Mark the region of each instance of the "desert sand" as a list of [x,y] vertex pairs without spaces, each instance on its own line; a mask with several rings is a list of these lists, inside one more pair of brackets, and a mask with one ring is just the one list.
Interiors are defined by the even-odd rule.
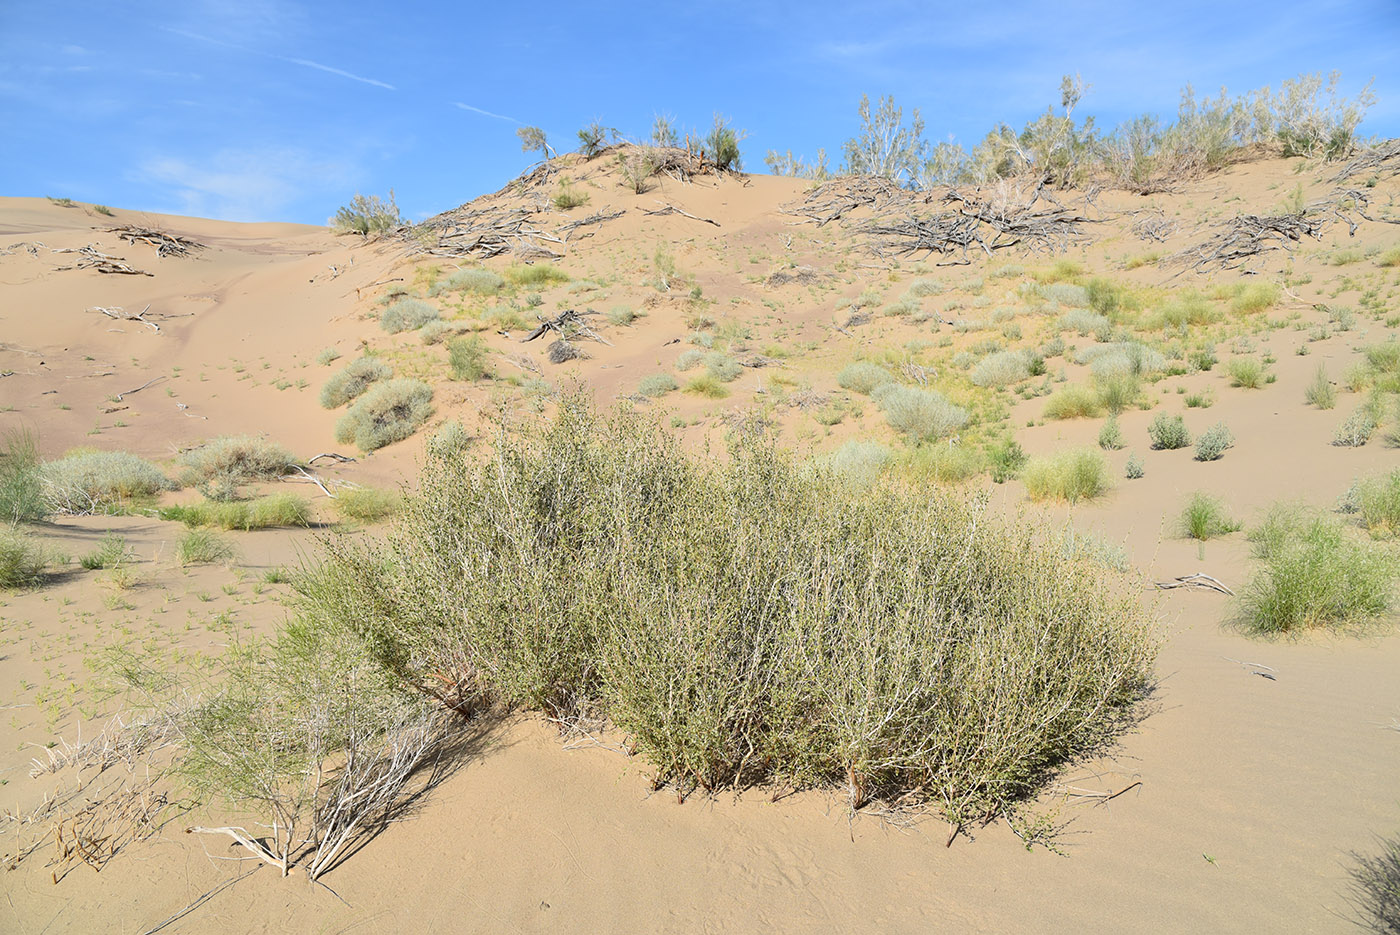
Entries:
[[[1370,189],[1372,222],[1327,224],[1321,237],[1257,256],[1245,270],[1197,272],[1164,260],[1237,212],[1266,213],[1298,184],[1310,200],[1330,192],[1335,167],[1261,158],[1150,198],[1105,191],[1085,241],[1056,256],[1013,249],[961,265],[874,256],[851,225],[817,226],[786,210],[810,183],[765,176],[668,179],[641,195],[619,185],[609,158],[566,167],[590,204],[545,214],[554,225],[610,207],[627,212],[552,246],[571,282],[543,288],[541,311],[626,305],[645,314],[626,326],[602,323],[583,360],[549,363],[544,344],[485,327],[497,380],[451,381],[443,347],[378,327],[379,299],[468,265],[502,270],[512,259],[456,260],[416,253],[412,239],[339,237],[323,227],[223,222],[117,211],[112,218],[34,198],[0,198],[0,426],[35,430],[46,459],[80,446],[131,452],[159,463],[213,435],[262,433],[304,459],[325,451],[357,456],[352,463],[315,466],[321,477],[383,487],[411,484],[431,432],[451,419],[482,433],[488,409],[548,407],[550,391],[578,381],[607,406],[676,361],[698,313],[749,329],[736,343],[769,365],[746,369],[720,401],[675,392],[650,403],[692,446],[722,445],[728,415],[763,410],[782,443],[809,454],[830,451],[852,437],[901,445],[871,402],[829,427],[792,399],[801,392],[845,400],[835,374],[854,359],[951,337],[932,366],[994,332],[946,325],[1014,305],[1028,344],[1051,317],[1017,302],[1017,287],[1059,259],[1158,295],[1258,279],[1288,285],[1277,303],[1251,319],[1285,323],[1221,341],[1220,355],[1268,356],[1275,381],[1255,390],[1231,386],[1222,366],[1148,384],[1152,410],[1129,409],[1119,419],[1128,447],[1108,453],[1114,489],[1077,505],[1029,503],[1022,482],[965,481],[1029,523],[1065,523],[1123,549],[1160,618],[1163,642],[1146,717],[1105,756],[1068,767],[1037,804],[1062,830],[1049,849],[1027,846],[1003,821],[956,837],[936,816],[855,815],[834,792],[677,797],[652,790],[645,767],[608,742],[564,737],[542,719],[520,715],[481,730],[431,795],[316,884],[261,868],[228,839],[179,833],[188,824],[218,822],[217,804],[177,815],[101,867],[52,863],[52,840],[1,873],[0,929],[10,932],[148,932],[217,889],[163,932],[736,932],[1180,932],[1349,932],[1348,856],[1400,830],[1400,635],[1392,618],[1365,629],[1265,639],[1240,632],[1231,598],[1209,590],[1151,590],[1146,584],[1200,571],[1238,588],[1255,567],[1241,532],[1200,544],[1175,532],[1175,519],[1190,492],[1208,490],[1248,524],[1281,498],[1331,508],[1353,480],[1400,466],[1380,435],[1360,448],[1330,444],[1340,422],[1365,399],[1341,385],[1335,410],[1306,406],[1303,391],[1321,362],[1339,384],[1363,346],[1395,338],[1400,269],[1377,267],[1374,255],[1400,245],[1394,172]],[[168,654],[220,654],[232,641],[270,632],[285,618],[285,584],[265,582],[267,571],[315,558],[318,537],[344,528],[319,488],[292,477],[278,485],[314,499],[316,528],[231,533],[239,554],[231,564],[180,568],[171,555],[182,526],[147,515],[55,517],[35,530],[52,547],[76,556],[113,530],[135,550],[140,581],[126,590],[72,564],[38,588],[0,595],[0,849],[9,860],[46,829],[23,819],[72,776],[29,774],[54,741],[93,735],[122,709],[122,698],[101,691],[86,661],[116,643]],[[433,420],[411,438],[366,456],[334,440],[336,416],[317,403],[320,384],[365,347],[435,386]],[[1031,455],[1094,442],[1104,419],[1045,420],[1044,397],[1003,395],[1016,438]],[[1193,434],[1224,420],[1236,438],[1223,460],[1198,463],[1190,450],[1148,451],[1146,425],[1157,412],[1183,413]],[[940,317],[880,316],[852,326],[840,304],[873,289],[890,303],[917,277],[938,278],[946,291],[925,301]],[[105,230],[125,223],[161,229],[205,244],[191,257],[163,257]],[[83,245],[120,257],[150,277],[64,268]],[[1162,244],[1133,235],[1134,213],[1152,207],[1179,223]],[[1339,331],[1327,307],[1355,307],[1368,289],[1384,307]],[[658,248],[670,254],[686,285],[664,292],[651,285]],[[1123,466],[1133,451],[1146,462],[1145,477],[1125,481]],[[773,274],[803,268],[815,281],[774,285]],[[106,316],[98,307],[145,313],[145,322]],[[1209,397],[1210,408],[1184,408],[1185,394]],[[329,368],[315,361],[327,346],[341,355]],[[664,203],[693,214],[647,215]],[[1060,358],[1071,381],[1089,370]],[[1025,271],[992,279],[1008,263]]]

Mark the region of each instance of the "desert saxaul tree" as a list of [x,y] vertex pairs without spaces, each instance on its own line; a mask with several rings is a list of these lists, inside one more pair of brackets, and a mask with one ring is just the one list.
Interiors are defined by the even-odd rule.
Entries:
[[863,95],[858,110],[862,125],[858,136],[846,140],[844,148],[846,174],[880,176],[911,185],[916,180],[928,146],[923,138],[924,124],[918,108],[914,109],[910,126],[904,126],[902,108],[896,106],[892,95],[881,99],[873,114],[868,96]]
[[537,126],[526,126],[517,128],[516,133],[521,142],[521,148],[523,152],[529,152],[533,150],[539,150],[541,154],[541,160],[547,160],[553,154],[553,150],[548,143],[545,131]]

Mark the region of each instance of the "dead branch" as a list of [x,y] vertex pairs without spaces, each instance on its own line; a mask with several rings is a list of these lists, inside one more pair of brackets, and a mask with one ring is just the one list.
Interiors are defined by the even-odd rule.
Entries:
[[52,253],[72,253],[83,257],[76,264],[55,268],[60,271],[74,269],[95,269],[102,273],[135,275],[154,276],[151,273],[131,267],[121,258],[101,253],[90,245],[81,248],[51,248]]
[[912,194],[889,179],[877,176],[852,176],[836,179],[819,185],[809,191],[800,201],[784,205],[782,209],[785,213],[805,217],[819,227],[836,220],[858,208],[879,206],[876,210],[883,210],[891,202],[905,202]]
[[1177,577],[1169,581],[1155,583],[1155,587],[1160,590],[1167,590],[1185,587],[1211,590],[1228,595],[1233,596],[1234,592],[1216,578],[1202,573],[1194,573]]
[[1320,240],[1324,223],[1322,219],[1306,211],[1277,216],[1239,215],[1216,226],[1215,232],[1203,242],[1172,255],[1167,261],[1181,263],[1185,269],[1201,272],[1237,269],[1253,258],[1269,251],[1283,249],[1289,251],[1306,236]]
[[1342,182],[1362,173],[1385,174],[1393,174],[1400,173],[1400,139],[1389,139],[1369,148],[1346,164],[1331,181]]
[[697,216],[689,213],[673,205],[658,201],[657,203],[662,205],[661,209],[653,210],[643,209],[644,214],[650,216],[663,216],[672,214],[676,214],[687,218],[720,227],[720,223],[712,219]]
[[338,453],[330,452],[324,452],[310,458],[307,462],[308,465],[314,465],[317,460],[324,458],[333,460],[339,463],[353,463],[357,460],[353,457],[345,456]]
[[105,229],[107,232],[116,233],[119,238],[133,244],[144,243],[155,248],[158,257],[174,256],[179,257],[190,256],[192,250],[205,249],[205,245],[188,238],[153,229],[129,226]]
[[118,402],[122,401],[124,396],[134,394],[166,378],[162,375],[151,379],[139,386],[135,388],[115,395],[114,400]]
[[569,222],[560,226],[558,229],[561,233],[573,231],[582,227],[603,223],[621,217],[626,213],[626,209],[621,209],[614,211],[609,210],[608,206],[599,211],[584,218]]
[[120,307],[107,307],[97,306],[91,307],[89,311],[96,310],[114,320],[123,321],[135,321],[152,327],[156,334],[160,332],[160,326],[144,317],[151,307],[148,303],[141,312],[133,314],[127,313]]
[[1151,242],[1163,243],[1176,232],[1179,226],[1175,219],[1166,217],[1160,210],[1154,209],[1153,211],[1136,213],[1130,227],[1131,232],[1139,239]]
[[566,309],[552,319],[540,318],[538,326],[522,339],[520,343],[528,343],[549,332],[553,332],[559,335],[561,340],[566,342],[576,337],[584,337],[612,347],[610,342],[597,333],[588,324],[585,318],[598,315],[595,311],[590,310],[579,312],[573,309]]

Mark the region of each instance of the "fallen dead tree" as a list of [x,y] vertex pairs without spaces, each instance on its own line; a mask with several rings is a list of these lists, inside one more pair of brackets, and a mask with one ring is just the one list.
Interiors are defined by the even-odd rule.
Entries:
[[1239,268],[1252,259],[1270,251],[1284,249],[1289,251],[1306,236],[1320,241],[1324,223],[1322,218],[1305,211],[1277,216],[1239,215],[1216,225],[1215,232],[1204,241],[1172,255],[1167,260],[1183,264],[1185,268],[1199,272],[1231,270]]
[[134,268],[125,262],[124,258],[109,255],[99,252],[91,244],[81,248],[51,248],[53,253],[75,254],[82,258],[72,265],[56,267],[60,271],[75,269],[95,269],[100,273],[153,276],[152,273]]
[[879,176],[848,176],[823,183],[808,191],[801,200],[784,205],[782,209],[787,214],[804,217],[821,227],[859,208],[869,207],[879,212],[894,203],[907,203],[915,194],[890,180]]
[[586,359],[590,356],[573,342],[579,338],[586,338],[610,346],[610,342],[597,333],[588,323],[587,318],[599,314],[591,310],[582,312],[572,309],[568,309],[551,319],[540,318],[538,326],[522,339],[520,343],[528,343],[550,333],[559,336],[548,347],[548,357],[552,363],[562,363],[575,359]]
[[1345,165],[1331,181],[1342,182],[1364,173],[1380,175],[1392,175],[1400,173],[1400,138],[1383,141],[1358,155]]
[[555,233],[537,226],[533,220],[538,212],[530,208],[517,206],[474,208],[465,206],[429,219],[403,236],[428,255],[453,258],[473,257],[484,259],[512,252],[557,259],[563,254],[540,245],[540,241],[562,245],[565,241]]
[[172,256],[177,257],[189,257],[193,250],[204,249],[205,245],[191,239],[159,230],[132,226],[127,226],[105,229],[111,233],[116,233],[119,238],[133,244],[144,243],[155,248],[158,257]]

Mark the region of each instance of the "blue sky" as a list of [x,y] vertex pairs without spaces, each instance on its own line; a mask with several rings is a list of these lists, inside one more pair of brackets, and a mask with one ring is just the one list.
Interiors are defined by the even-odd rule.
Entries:
[[118,207],[234,219],[321,223],[356,191],[383,194],[393,187],[405,216],[418,219],[498,188],[529,164],[513,132],[520,124],[539,124],[561,150],[576,147],[575,130],[594,119],[644,137],[656,112],[671,114],[683,127],[706,128],[717,110],[746,131],[745,168],[761,172],[770,147],[812,157],[821,146],[834,156],[856,128],[859,96],[892,94],[904,109],[921,108],[928,138],[973,144],[998,120],[1018,127],[1057,99],[1060,75],[1078,71],[1092,87],[1080,109],[1106,127],[1139,113],[1173,114],[1182,85],[1243,92],[1307,72],[1342,70],[1344,94],[1351,97],[1373,76],[1378,100],[1362,132],[1400,137],[1400,4],[1393,0],[1312,0],[1308,2],[1168,2],[828,3],[711,2],[679,5],[628,3],[329,3],[214,0],[40,3],[0,2],[0,195],[61,196]]

